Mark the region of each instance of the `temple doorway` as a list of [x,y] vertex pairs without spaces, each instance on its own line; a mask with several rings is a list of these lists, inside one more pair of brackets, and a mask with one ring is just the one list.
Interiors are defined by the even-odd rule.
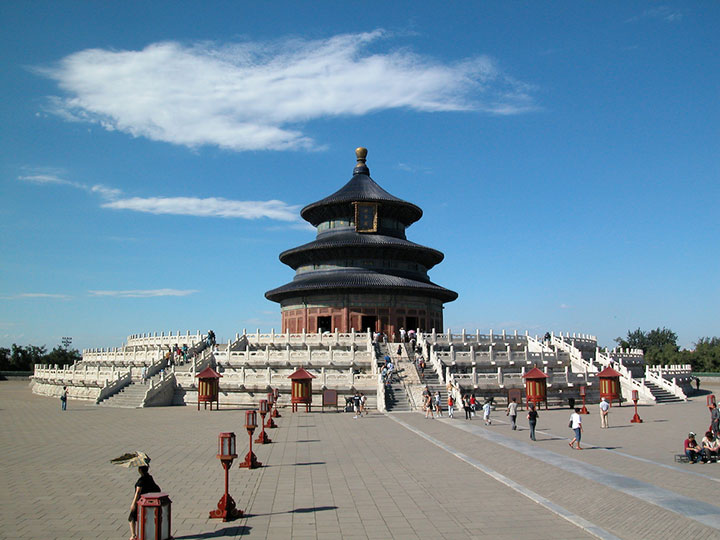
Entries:
[[319,333],[331,332],[331,316],[318,316],[317,319],[317,328]]
[[363,315],[361,318],[361,328],[358,330],[361,332],[366,332],[369,328],[371,332],[376,332],[377,316],[367,316]]
[[414,316],[409,316],[407,317],[406,318],[406,327],[405,325],[406,330],[413,330],[413,331],[417,330],[418,326],[418,318]]

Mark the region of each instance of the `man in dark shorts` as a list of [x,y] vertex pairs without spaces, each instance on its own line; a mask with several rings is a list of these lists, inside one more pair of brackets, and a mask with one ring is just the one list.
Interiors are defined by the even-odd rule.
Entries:
[[153,478],[148,471],[149,467],[146,465],[138,467],[140,477],[135,484],[135,493],[130,508],[130,513],[128,518],[131,534],[130,540],[136,540],[137,507],[137,503],[143,494],[161,492],[160,488],[155,482]]

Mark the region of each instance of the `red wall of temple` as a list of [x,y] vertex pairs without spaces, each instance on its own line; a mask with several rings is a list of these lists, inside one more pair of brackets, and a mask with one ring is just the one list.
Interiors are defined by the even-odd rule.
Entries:
[[390,340],[398,339],[400,328],[430,331],[434,328],[438,331],[442,331],[443,325],[442,311],[429,312],[424,309],[390,308],[315,307],[286,310],[282,311],[282,332],[300,333],[304,330],[309,333],[316,333],[319,328],[332,332],[336,329],[340,332],[346,333],[353,329],[357,332],[364,332],[368,328],[362,328],[363,316],[366,322],[374,319],[374,326],[371,325],[371,330],[385,332]]

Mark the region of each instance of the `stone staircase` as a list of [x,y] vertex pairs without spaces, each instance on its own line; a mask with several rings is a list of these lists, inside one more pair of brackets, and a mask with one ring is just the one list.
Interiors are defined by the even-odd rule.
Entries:
[[658,386],[651,382],[646,379],[645,384],[650,390],[656,400],[656,403],[669,403],[682,402],[683,400],[666,390]]
[[118,408],[141,408],[147,390],[151,387],[149,379],[145,385],[139,381],[134,381],[115,394],[104,400],[98,404],[100,406]]
[[428,387],[433,397],[439,390],[441,398],[441,408],[444,414],[446,414],[448,397],[446,387],[440,383],[438,374],[431,368],[433,367],[426,366],[424,373],[421,378],[422,384]]
[[408,398],[408,397],[402,384],[398,382],[394,382],[388,387],[386,387],[385,396],[386,394],[386,411],[395,413],[400,412],[411,412],[410,404]]

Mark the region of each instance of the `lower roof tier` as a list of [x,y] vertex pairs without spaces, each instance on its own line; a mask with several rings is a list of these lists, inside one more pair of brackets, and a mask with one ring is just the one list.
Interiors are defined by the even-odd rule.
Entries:
[[271,301],[280,302],[284,299],[304,295],[361,292],[376,294],[381,292],[394,293],[402,292],[425,296],[438,299],[444,302],[449,302],[457,299],[458,294],[452,290],[446,289],[431,282],[422,282],[403,277],[369,271],[354,271],[350,272],[313,274],[299,277],[287,284],[275,289],[266,292],[265,297]]
[[381,258],[404,259],[419,263],[429,269],[443,260],[444,256],[442,252],[396,237],[374,234],[360,234],[353,232],[341,232],[321,235],[314,241],[286,251],[280,254],[280,261],[294,269],[304,264],[349,256],[354,257],[375,255]]

